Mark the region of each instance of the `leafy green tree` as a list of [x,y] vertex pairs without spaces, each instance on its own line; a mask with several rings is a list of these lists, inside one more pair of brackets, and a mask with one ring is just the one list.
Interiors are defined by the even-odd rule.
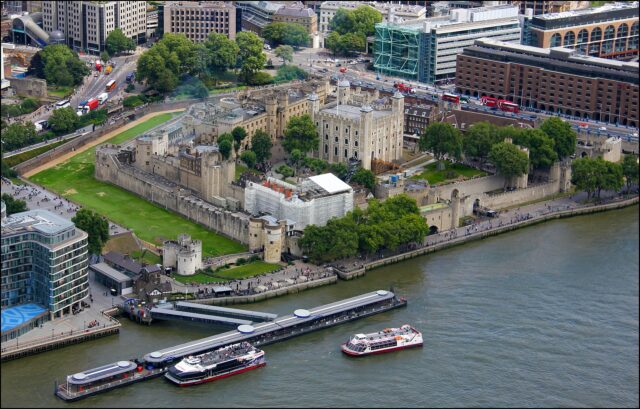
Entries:
[[587,192],[587,201],[591,198],[592,193],[597,190],[599,182],[599,174],[604,171],[604,167],[599,163],[589,158],[582,158],[572,161],[572,182],[576,187],[578,189]]
[[499,173],[505,177],[505,187],[506,189],[507,178],[516,177],[527,173],[529,166],[529,159],[526,153],[521,151],[518,147],[511,143],[501,142],[493,146],[489,154],[489,159],[496,167]]
[[346,177],[348,173],[348,168],[346,164],[344,163],[338,162],[340,163],[335,163],[330,165],[329,171],[332,173],[337,177],[343,181]]
[[626,180],[627,189],[627,193],[629,192],[632,184],[638,184],[639,178],[639,168],[638,157],[631,154],[626,154],[622,162],[622,167],[623,175]]
[[20,123],[21,122],[16,122],[3,129],[2,134],[2,142],[3,140],[2,149],[4,151],[10,151],[30,145],[36,142],[37,138],[37,133],[34,124],[30,122]]
[[211,69],[215,73],[222,73],[231,68],[235,67],[236,61],[238,57],[239,48],[235,41],[229,39],[226,35],[213,32],[211,32],[204,44],[204,45],[209,52],[208,59],[208,63]]
[[493,124],[486,122],[477,122],[470,126],[468,130],[463,135],[463,151],[467,156],[477,158],[481,160],[481,162],[485,162],[493,145],[500,142],[501,138],[498,132],[498,128]]
[[301,150],[297,149],[293,149],[290,153],[289,158],[288,157],[289,162],[294,168],[296,171],[300,168],[298,167],[303,163],[305,156],[305,155]]
[[513,138],[513,143],[519,145],[529,148],[529,156],[530,164],[533,169],[543,168],[548,169],[558,158],[557,154],[554,148],[554,140],[549,137],[546,133],[539,129],[524,129]]
[[120,28],[116,28],[107,36],[105,44],[106,49],[110,55],[115,55],[122,52],[134,50],[136,46],[134,40],[124,35]]
[[347,33],[341,36],[339,43],[339,49],[341,54],[348,55],[360,51],[364,51],[366,46],[366,38],[364,34],[358,32],[354,33]]
[[294,170],[290,167],[286,165],[280,165],[276,170],[277,173],[281,174],[284,178],[291,177],[294,175]]
[[303,69],[294,65],[284,65],[278,68],[277,73],[275,80],[277,83],[290,81],[293,80],[301,80],[309,78],[309,73]]
[[[375,24],[382,22],[382,14],[374,8],[368,5],[362,5],[349,12],[351,13],[354,25],[347,32],[354,32],[362,34],[365,36],[371,36],[375,34]],[[342,34],[347,34],[344,31]]]
[[76,227],[84,231],[88,234],[88,250],[90,254],[100,255],[103,247],[109,238],[109,224],[106,218],[88,209],[80,209],[71,220],[75,223]]
[[303,114],[305,115],[291,117],[287,125],[284,135],[283,148],[290,154],[295,148],[306,154],[308,152],[317,149],[319,141],[317,131],[314,123],[309,114]]
[[269,84],[273,82],[274,78],[269,74],[265,72],[256,72],[252,74],[251,74],[247,82],[250,85],[254,85],[256,86]]
[[363,168],[359,168],[352,177],[351,182],[359,184],[369,189],[369,190],[373,190],[375,186],[376,179],[374,173],[367,169]]
[[245,151],[241,154],[240,159],[250,168],[255,168],[257,161],[257,157],[256,155],[253,151],[249,150]]
[[599,166],[603,168],[603,172],[599,173],[598,182],[597,195],[600,199],[602,190],[619,191],[624,184],[624,180],[622,166],[621,164],[605,161],[601,158],[597,158],[596,161],[600,161]]
[[268,160],[271,156],[272,141],[270,136],[265,132],[259,129],[257,130],[252,138],[251,145],[251,150],[255,153],[257,162],[259,163],[263,163]]
[[331,31],[325,39],[325,47],[330,50],[334,56],[341,52],[341,35],[336,31]]
[[1,175],[8,178],[11,177],[17,177],[17,172],[9,166],[9,164],[5,162],[4,158],[0,158],[0,175]]
[[35,55],[31,62],[29,71],[40,78],[46,79],[49,84],[64,86],[68,86],[77,85],[81,83],[84,77],[90,73],[89,68],[79,59],[78,54],[73,51],[63,44],[47,45]]
[[64,134],[69,133],[75,130],[77,126],[79,119],[76,113],[72,107],[65,108],[61,108],[53,111],[48,121],[51,126],[52,130],[57,134]]
[[265,26],[262,31],[262,36],[274,46],[282,44],[296,47],[305,46],[310,42],[310,38],[309,34],[304,26],[298,23],[280,22],[274,22]]
[[25,201],[17,199],[10,195],[4,192],[1,197],[3,202],[5,203],[6,207],[7,216],[13,214],[23,212],[28,210],[27,206]]
[[110,58],[110,54],[106,50],[102,52],[101,51],[100,57],[102,61],[106,64],[106,63]]
[[293,49],[291,46],[287,45],[279,45],[274,51],[274,52],[277,57],[282,59],[283,63],[283,65],[286,65],[286,61],[291,62],[293,61]]
[[246,82],[251,76],[253,74],[259,71],[264,67],[266,60],[266,55],[262,52],[263,44],[262,40],[256,34],[246,31],[242,31],[236,35],[236,43],[239,48],[238,57],[242,75]]
[[231,132],[234,142],[234,149],[236,153],[237,153],[241,145],[247,134],[245,129],[244,128],[240,126],[236,126]]
[[572,130],[569,122],[566,122],[557,117],[550,117],[544,121],[540,127],[541,130],[554,140],[554,148],[559,159],[564,159],[575,153],[575,151],[577,136],[576,132]]
[[330,28],[332,32],[335,32],[339,35],[345,34],[352,31],[355,25],[353,14],[350,10],[343,8],[339,8],[336,12],[330,23]]
[[461,134],[459,130],[448,123],[442,122],[436,122],[429,125],[425,130],[419,141],[419,146],[422,151],[427,150],[432,151],[438,160],[442,161],[446,155],[459,159],[461,156],[463,143]]

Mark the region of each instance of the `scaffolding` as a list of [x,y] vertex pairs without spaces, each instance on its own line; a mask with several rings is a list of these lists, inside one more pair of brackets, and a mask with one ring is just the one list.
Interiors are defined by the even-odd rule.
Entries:
[[374,68],[378,71],[384,74],[417,80],[419,75],[420,45],[421,30],[416,26],[403,26],[379,23],[375,27],[375,55]]

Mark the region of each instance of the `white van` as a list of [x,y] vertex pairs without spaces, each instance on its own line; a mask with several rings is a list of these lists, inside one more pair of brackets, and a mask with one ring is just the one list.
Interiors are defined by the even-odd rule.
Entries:
[[108,93],[104,92],[106,93],[101,93],[97,98],[99,102],[100,105],[104,104],[107,101],[108,97]]
[[56,109],[70,107],[70,101],[67,99],[60,101],[55,104],[54,109]]

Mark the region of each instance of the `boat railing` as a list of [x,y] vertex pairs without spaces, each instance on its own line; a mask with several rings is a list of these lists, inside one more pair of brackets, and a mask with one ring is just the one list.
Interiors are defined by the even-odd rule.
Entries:
[[143,378],[147,378],[156,374],[161,373],[165,370],[160,368],[158,369],[148,370],[144,370],[144,372],[136,373],[129,377],[116,380],[92,387],[85,388],[81,391],[70,391],[67,387],[66,381],[58,384],[57,389],[62,393],[72,398],[83,396],[89,394],[93,394],[103,390],[112,388],[123,384],[130,383]]

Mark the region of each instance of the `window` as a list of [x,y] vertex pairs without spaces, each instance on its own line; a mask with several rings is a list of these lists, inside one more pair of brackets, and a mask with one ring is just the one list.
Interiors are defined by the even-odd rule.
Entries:
[[573,47],[573,46],[575,42],[575,33],[572,31],[570,31],[565,34],[564,39],[563,45],[570,48]]

